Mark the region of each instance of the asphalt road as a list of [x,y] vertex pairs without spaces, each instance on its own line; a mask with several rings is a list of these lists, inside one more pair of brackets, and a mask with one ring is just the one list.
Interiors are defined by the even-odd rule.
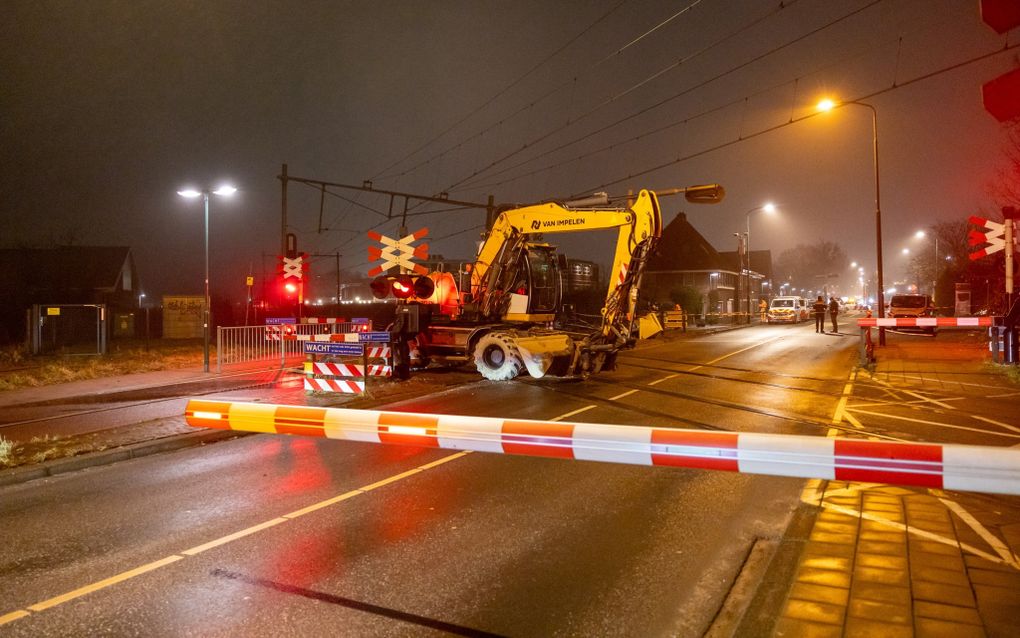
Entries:
[[[0,627],[2,635],[373,635],[701,635],[723,609],[746,602],[746,594],[729,592],[741,571],[763,569],[752,557],[782,536],[799,501],[802,480],[466,453],[261,435],[110,465],[0,490],[0,617],[17,609],[23,616]],[[811,325],[757,327],[689,340],[648,344],[624,357],[619,370],[582,383],[557,381],[475,382],[390,407],[400,410],[491,416],[825,435],[850,376],[856,354],[856,337],[815,334]],[[919,406],[898,405],[877,395],[881,410],[945,410],[922,396]],[[891,432],[902,420],[873,417],[876,431]],[[941,427],[955,438],[998,436]]]

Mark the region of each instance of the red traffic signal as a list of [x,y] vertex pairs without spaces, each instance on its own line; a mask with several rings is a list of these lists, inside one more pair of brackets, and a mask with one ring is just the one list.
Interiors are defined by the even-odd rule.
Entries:
[[391,294],[398,299],[404,299],[415,298],[422,299],[430,297],[436,288],[433,280],[427,276],[406,274],[404,275],[386,275],[377,277],[371,282],[370,286],[374,296],[379,299],[384,299]]
[[986,83],[982,87],[982,95],[985,108],[991,114],[1000,122],[1005,122],[1020,117],[1020,69],[1016,69]]
[[1003,34],[1020,25],[1020,5],[1014,0],[980,0],[979,6],[982,19],[998,33]]

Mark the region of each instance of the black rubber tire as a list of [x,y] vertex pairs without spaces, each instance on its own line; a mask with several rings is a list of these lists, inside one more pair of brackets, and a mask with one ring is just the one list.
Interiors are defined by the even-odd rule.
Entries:
[[484,378],[494,381],[504,381],[511,380],[519,376],[524,367],[523,361],[517,348],[509,336],[500,332],[490,332],[480,338],[474,350],[474,357],[476,368]]

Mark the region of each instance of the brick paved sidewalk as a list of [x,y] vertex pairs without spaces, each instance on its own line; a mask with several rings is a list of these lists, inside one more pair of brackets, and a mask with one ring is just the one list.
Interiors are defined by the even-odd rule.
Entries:
[[[863,484],[811,480],[804,490],[803,500],[820,508],[796,571],[788,599],[774,630],[774,636],[865,637],[927,637],[1016,636],[1020,625],[1020,512],[983,511],[978,518],[996,521],[990,530],[971,516],[986,502],[980,497],[946,495],[938,491]],[[957,501],[972,498],[967,510]]]

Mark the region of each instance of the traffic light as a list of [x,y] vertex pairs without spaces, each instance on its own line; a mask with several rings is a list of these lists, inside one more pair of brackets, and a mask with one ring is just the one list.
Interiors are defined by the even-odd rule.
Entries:
[[431,296],[435,289],[435,283],[429,276],[404,274],[402,275],[386,275],[375,278],[370,285],[373,295],[378,299],[384,299],[391,294],[398,299],[405,300],[411,298],[425,299]]

